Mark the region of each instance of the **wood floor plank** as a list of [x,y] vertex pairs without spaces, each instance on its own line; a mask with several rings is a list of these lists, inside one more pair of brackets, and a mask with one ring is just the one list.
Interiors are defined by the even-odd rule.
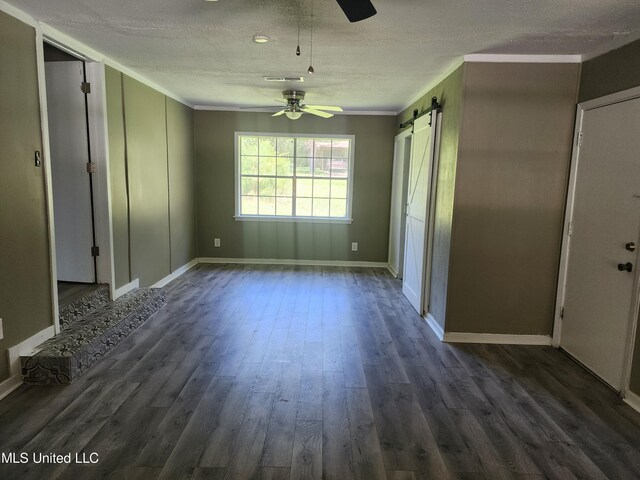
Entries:
[[290,476],[291,479],[302,480],[320,480],[322,477],[322,422],[314,420],[303,420],[296,422],[295,435]]

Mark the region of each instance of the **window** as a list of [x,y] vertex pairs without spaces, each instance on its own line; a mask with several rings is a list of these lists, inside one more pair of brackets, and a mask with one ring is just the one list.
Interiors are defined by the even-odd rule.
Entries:
[[351,222],[351,202],[354,136],[287,135],[236,133],[236,220],[257,219],[344,222]]

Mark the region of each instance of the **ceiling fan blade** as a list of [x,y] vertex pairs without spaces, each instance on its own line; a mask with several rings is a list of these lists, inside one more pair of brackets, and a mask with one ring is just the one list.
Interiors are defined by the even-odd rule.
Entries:
[[329,118],[333,116],[333,114],[310,108],[307,107],[302,109],[304,113],[308,113],[325,118]]
[[335,106],[312,105],[305,105],[305,107],[320,110],[334,111],[338,112],[342,112],[343,110],[341,107]]
[[282,109],[284,110],[281,110],[272,115],[273,117],[283,115],[286,111],[286,109]]
[[357,22],[368,18],[378,13],[372,3],[368,0],[337,0],[337,2],[340,6],[350,22]]

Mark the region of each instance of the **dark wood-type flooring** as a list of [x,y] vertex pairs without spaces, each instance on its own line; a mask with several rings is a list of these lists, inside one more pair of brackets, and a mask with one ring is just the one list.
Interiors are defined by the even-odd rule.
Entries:
[[96,465],[0,465],[1,479],[225,479],[449,479],[640,479],[640,417],[611,391],[560,352],[548,347],[441,344],[400,293],[400,283],[382,269],[264,266],[201,266],[186,273],[167,287],[167,306],[69,387],[23,386],[0,403],[0,452],[97,452],[100,460]]

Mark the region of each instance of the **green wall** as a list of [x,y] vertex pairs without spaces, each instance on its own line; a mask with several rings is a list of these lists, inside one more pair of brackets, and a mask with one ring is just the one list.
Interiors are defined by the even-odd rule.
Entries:
[[617,49],[582,63],[582,69],[578,101],[582,102],[635,87],[640,86],[640,39],[636,41]]
[[436,197],[433,256],[429,312],[446,332],[551,335],[567,179],[571,153],[572,133],[579,74],[579,65],[568,64],[465,63],[417,102],[398,115],[399,123],[409,119],[414,108],[422,109],[429,106],[433,95],[443,104],[440,156]]
[[[632,88],[640,86],[640,39],[627,45],[590,60],[583,64],[580,84],[579,101],[585,101]],[[640,395],[640,327],[636,331],[635,344],[632,361],[630,388],[636,395]],[[640,317],[637,324],[640,325]]]
[[[292,121],[283,116],[274,118],[268,113],[208,111],[195,111],[195,141],[197,174],[198,252],[200,257],[293,259],[386,262],[388,251],[388,231],[394,132],[396,119],[392,116],[371,116],[337,115],[329,120],[304,114],[299,120]],[[256,221],[235,221],[234,136],[235,131],[281,133],[329,134],[355,134],[355,157],[354,170],[352,224],[303,223]],[[351,252],[351,242],[359,242],[358,252]],[[221,248],[214,248],[214,238],[221,238]]]
[[194,187],[195,171],[193,148],[193,110],[141,83],[108,67],[106,78],[108,124],[110,155],[110,168],[116,289],[138,278],[142,287],[152,285],[196,257],[196,236]]
[[423,110],[431,105],[431,98],[435,96],[443,108],[441,130],[441,136],[434,221],[434,232],[432,266],[432,273],[429,292],[430,304],[427,309],[442,328],[445,324],[450,255],[451,231],[453,216],[453,204],[455,188],[456,170],[462,110],[462,103],[465,67],[461,65],[443,81],[428,92],[423,97],[400,113],[397,120],[399,125],[412,117],[414,109]]
[[39,98],[37,79],[35,33],[34,29],[0,11],[0,140],[0,316],[3,320],[4,337],[0,342],[0,382],[9,377],[7,349],[21,342],[53,324],[49,258],[44,167],[34,167],[34,151],[42,151]]

